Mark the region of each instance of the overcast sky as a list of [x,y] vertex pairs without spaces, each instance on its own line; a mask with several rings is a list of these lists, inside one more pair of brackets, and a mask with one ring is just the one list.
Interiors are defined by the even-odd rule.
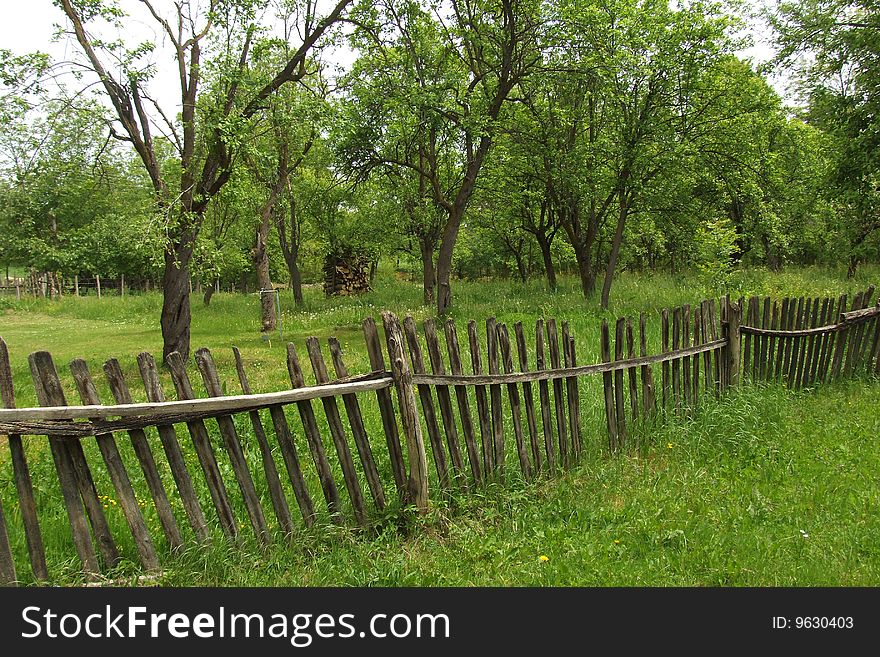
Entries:
[[[0,47],[20,54],[37,50],[49,53],[56,60],[70,59],[74,46],[65,41],[53,43],[52,38],[55,31],[55,24],[65,24],[65,18],[61,10],[54,6],[50,0],[4,0],[3,20],[0,24]],[[130,9],[131,16],[125,19],[123,36],[131,42],[149,40],[162,43],[162,35],[157,33],[142,5],[135,0],[122,0],[123,7]],[[157,61],[171,64],[160,71],[156,80],[151,87],[164,107],[179,106],[179,94],[174,67],[170,56],[157,57]],[[739,55],[749,57],[758,63],[765,61],[773,55],[766,28],[758,27],[751,30],[755,45]],[[771,80],[778,92],[785,97],[784,80]],[[753,4],[762,3],[766,0],[752,0]]]

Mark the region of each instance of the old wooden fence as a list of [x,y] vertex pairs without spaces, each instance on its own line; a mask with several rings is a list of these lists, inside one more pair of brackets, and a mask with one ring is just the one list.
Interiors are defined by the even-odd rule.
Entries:
[[[29,364],[40,408],[16,408],[7,344],[0,339],[0,435],[8,435],[8,452],[17,499],[0,499],[0,582],[18,582],[7,520],[21,531],[35,581],[50,580],[49,557],[74,549],[84,572],[94,576],[128,558],[153,571],[187,544],[236,539],[248,524],[258,542],[268,547],[276,534],[291,537],[320,520],[367,525],[390,508],[427,509],[430,489],[441,495],[502,481],[512,467],[525,479],[573,465],[594,435],[585,435],[582,405],[604,405],[608,446],[613,451],[624,448],[636,422],[668,412],[683,412],[739,383],[742,374],[753,380],[783,379],[798,387],[867,370],[880,371],[880,304],[869,307],[874,288],[856,296],[848,311],[845,299],[707,301],[660,312],[660,340],[649,340],[647,316],[601,323],[600,363],[578,366],[574,339],[567,322],[537,320],[532,350],[522,323],[509,327],[489,318],[484,331],[472,320],[460,336],[455,322],[425,321],[421,335],[413,320],[383,313],[384,347],[374,319],[364,320],[363,332],[372,372],[357,376],[349,374],[338,339],[328,339],[332,378],[319,340],[310,337],[304,346],[316,385],[307,385],[296,346],[287,345],[288,390],[254,395],[239,351],[234,348],[239,394],[226,396],[210,350],[200,348],[194,357],[207,397],[198,397],[179,353],[166,359],[177,400],[166,401],[157,364],[149,352],[138,355],[137,364],[147,402],[135,403],[119,362],[111,358],[102,367],[114,403],[102,403],[88,365],[77,358],[69,366],[81,405],[68,405],[53,357],[47,351],[30,354]],[[24,436],[48,443],[58,485],[36,492],[27,454]],[[47,547],[40,516],[56,515],[60,496],[70,531]],[[362,404],[378,410],[380,421],[366,422]],[[601,387],[581,387],[586,377],[601,377]],[[582,396],[595,388],[602,396]]]

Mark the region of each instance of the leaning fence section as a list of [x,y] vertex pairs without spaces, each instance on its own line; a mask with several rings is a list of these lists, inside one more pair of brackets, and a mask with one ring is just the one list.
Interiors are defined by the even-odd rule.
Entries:
[[[692,412],[747,377],[751,380],[783,379],[797,387],[880,367],[880,305],[871,306],[873,287],[847,304],[846,299],[716,300],[601,323],[597,363],[580,364],[572,327],[551,317],[509,326],[492,318],[460,324],[382,314],[381,327],[370,317],[362,325],[370,372],[350,373],[339,340],[310,338],[300,348],[287,344],[288,390],[255,394],[240,350],[233,348],[234,376],[223,382],[210,350],[198,349],[190,366],[175,352],[161,365],[146,351],[137,357],[137,384],[147,402],[133,403],[132,382],[115,358],[103,363],[101,386],[85,361],[76,359],[69,366],[73,384],[65,386],[49,352],[31,353],[28,363],[40,408],[17,409],[8,349],[0,338],[0,434],[7,437],[14,496],[2,494],[12,486],[0,486],[0,580],[17,582],[15,554],[28,554],[34,581],[49,580],[57,555],[70,550],[89,577],[114,568],[122,559],[137,560],[144,570],[156,570],[186,547],[219,540],[237,543],[247,534],[266,549],[281,537],[288,541],[319,521],[367,526],[380,516],[405,507],[426,511],[430,495],[466,494],[491,482],[548,475],[577,463],[590,442],[603,441],[612,452],[627,448],[642,422]],[[35,485],[32,466],[41,457],[40,472],[47,473],[45,449],[50,453],[54,485]],[[66,536],[44,531],[48,517],[57,528],[59,508],[65,516]],[[603,428],[584,421],[594,411],[605,419]],[[64,389],[76,391],[78,400],[70,405]],[[174,393],[166,396],[164,377],[170,378]],[[110,390],[110,397],[101,399],[98,388]],[[10,526],[20,547],[13,551]]]
[[874,286],[855,295],[848,304],[847,296],[816,298],[803,297],[774,300],[768,297],[753,297],[748,300],[745,321],[741,329],[742,335],[743,371],[752,381],[782,381],[792,388],[799,389],[867,371],[880,372],[880,301],[874,302]]

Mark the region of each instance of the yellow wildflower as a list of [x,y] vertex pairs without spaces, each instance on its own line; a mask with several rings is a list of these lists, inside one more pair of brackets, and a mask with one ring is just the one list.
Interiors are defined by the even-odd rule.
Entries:
[[546,555],[542,555],[544,554],[540,555],[539,560],[542,562],[547,562],[549,561],[549,557]]

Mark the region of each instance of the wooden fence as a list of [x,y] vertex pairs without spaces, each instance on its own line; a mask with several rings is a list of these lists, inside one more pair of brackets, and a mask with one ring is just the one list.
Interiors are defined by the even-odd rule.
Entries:
[[[754,327],[761,302],[750,300],[748,320],[740,327],[743,302],[711,301],[660,312],[660,340],[649,340],[647,316],[601,323],[600,363],[578,366],[574,339],[567,322],[537,320],[531,350],[526,327],[487,320],[484,331],[472,320],[460,337],[455,321],[425,321],[421,335],[413,319],[383,313],[384,347],[374,319],[364,320],[363,333],[372,372],[353,377],[345,365],[339,340],[328,339],[332,378],[319,340],[308,338],[305,350],[316,385],[307,385],[296,347],[287,345],[288,391],[253,394],[240,352],[234,349],[239,394],[226,396],[210,350],[198,349],[194,358],[207,397],[198,397],[179,353],[166,361],[177,400],[166,400],[156,360],[147,352],[136,359],[147,402],[135,403],[118,360],[107,360],[102,369],[114,402],[103,404],[87,364],[77,358],[69,366],[81,405],[68,405],[56,366],[48,352],[30,354],[29,364],[40,408],[16,408],[9,354],[0,337],[0,435],[6,434],[17,500],[0,499],[0,582],[16,583],[16,565],[4,509],[21,531],[35,581],[50,579],[48,555],[74,550],[83,570],[92,577],[128,558],[153,571],[187,545],[237,538],[248,524],[258,543],[268,546],[278,534],[289,537],[321,520],[362,525],[405,505],[427,510],[430,490],[445,495],[503,481],[511,468],[527,479],[575,464],[591,436],[583,419],[585,405],[603,406],[610,450],[625,448],[634,423],[665,412],[683,412],[739,383],[741,367],[751,378],[766,378],[794,362],[802,384],[820,380],[824,361],[835,377],[855,373],[868,361],[877,369],[880,307],[863,309],[874,289],[862,293],[836,325],[818,327],[830,304],[783,302],[781,315],[765,310],[767,329]],[[42,486],[36,495],[27,454],[47,441],[58,488]],[[60,496],[70,531],[47,550],[40,522],[57,510]],[[31,450],[26,450],[23,436],[36,437]],[[592,376],[602,387],[581,385]],[[659,345],[659,353],[649,354],[649,344]],[[595,399],[584,392],[603,391]]]
[[797,389],[852,375],[867,369],[880,373],[878,354],[880,347],[880,301],[872,306],[874,286],[855,295],[847,311],[847,294],[837,298],[788,298],[774,301],[767,297],[753,297],[748,300],[748,311],[741,331],[743,335],[743,370],[752,381],[785,381],[788,386]]

